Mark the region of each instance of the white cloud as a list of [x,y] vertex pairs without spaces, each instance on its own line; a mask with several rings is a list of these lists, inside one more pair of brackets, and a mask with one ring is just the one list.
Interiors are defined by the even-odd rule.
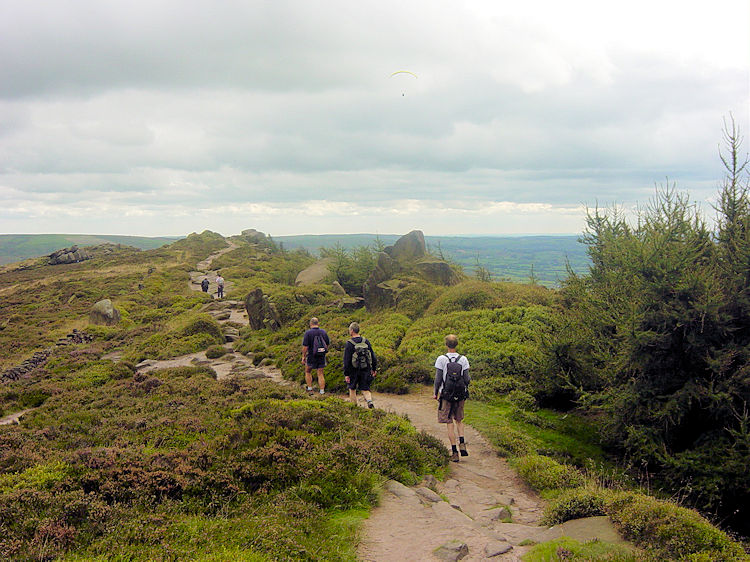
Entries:
[[[74,0],[61,4],[29,0],[0,6],[0,232],[33,231],[42,215],[47,230],[111,229],[108,212],[129,219],[115,228],[153,229],[144,219],[158,219],[161,234],[200,230],[226,217],[239,229],[257,226],[247,221],[277,217],[268,232],[310,232],[299,226],[308,217],[320,231],[386,230],[379,223],[408,231],[424,222],[439,231],[440,202],[450,200],[470,218],[456,224],[472,231],[564,231],[581,226],[580,204],[619,202],[630,205],[650,197],[654,184],[669,176],[701,202],[713,196],[722,171],[716,153],[722,118],[732,110],[744,132],[748,131],[750,13],[744,0],[720,0],[709,7],[666,1],[616,4],[589,1],[516,3],[432,1],[327,2],[315,4],[290,0],[272,3],[169,1],[119,3],[112,0]],[[390,74],[399,68],[414,71],[417,77]]]

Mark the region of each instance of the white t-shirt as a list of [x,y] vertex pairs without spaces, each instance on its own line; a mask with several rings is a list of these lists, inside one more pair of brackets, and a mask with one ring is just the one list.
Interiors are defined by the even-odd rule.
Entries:
[[[446,371],[446,367],[448,362],[448,358],[454,359],[461,354],[452,351],[451,353],[441,355],[436,359],[435,368],[441,370],[444,378]],[[462,373],[470,369],[470,365],[467,358],[462,354],[458,362],[462,367]],[[442,379],[439,386],[436,390],[436,395],[440,393],[442,389]]]
[[224,278],[220,276],[219,275],[216,279],[216,281],[217,285],[222,286],[224,285]]

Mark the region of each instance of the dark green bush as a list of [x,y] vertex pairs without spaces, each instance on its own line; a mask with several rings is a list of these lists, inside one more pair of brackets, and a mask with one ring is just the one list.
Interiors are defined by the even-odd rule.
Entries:
[[230,350],[221,345],[214,345],[206,349],[205,354],[208,359],[215,359],[223,356]]

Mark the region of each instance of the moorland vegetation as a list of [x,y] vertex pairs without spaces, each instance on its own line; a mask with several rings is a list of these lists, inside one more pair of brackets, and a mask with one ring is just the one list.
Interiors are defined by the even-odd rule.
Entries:
[[[357,320],[379,356],[380,371],[373,389],[400,394],[432,380],[432,363],[446,333],[456,332],[473,368],[467,419],[489,438],[526,481],[549,501],[545,519],[549,524],[589,515],[607,515],[650,559],[743,560],[743,547],[706,519],[746,532],[750,452],[748,352],[750,333],[750,202],[737,131],[727,130],[726,177],[719,195],[717,231],[712,231],[689,200],[667,185],[633,225],[615,210],[591,212],[583,239],[593,263],[588,274],[571,273],[560,291],[532,283],[498,282],[465,273],[453,264],[449,283],[436,282],[414,263],[402,262],[381,285],[393,294],[390,302],[364,300],[365,308],[347,308],[333,281],[353,296],[364,295],[363,285],[384,260],[387,247],[329,248],[322,253],[332,260],[327,279],[308,285],[294,285],[298,274],[317,260],[306,249],[287,250],[270,237],[240,235],[229,239],[237,247],[212,262],[232,284],[227,297],[240,300],[259,289],[279,321],[258,329],[243,326],[233,348],[258,362],[274,362],[288,380],[302,384],[301,335],[314,315],[332,337],[326,374],[329,392],[343,391],[342,358],[349,321]],[[207,231],[152,251],[124,249],[77,264],[6,267],[0,274],[0,369],[8,368],[76,328],[94,336],[93,343],[58,348],[42,366],[0,388],[2,414],[33,408],[20,424],[0,427],[0,556],[10,559],[199,559],[203,560],[354,559],[355,527],[376,500],[379,484],[389,477],[411,485],[427,472],[442,476],[447,456],[443,445],[399,416],[358,408],[337,398],[309,399],[298,389],[236,376],[221,380],[207,367],[184,367],[141,374],[133,366],[143,360],[167,358],[202,350],[221,355],[222,327],[205,311],[212,297],[188,288],[187,277],[197,262],[227,245],[227,238]],[[89,326],[88,309],[101,298],[111,298],[122,315],[116,326]]]

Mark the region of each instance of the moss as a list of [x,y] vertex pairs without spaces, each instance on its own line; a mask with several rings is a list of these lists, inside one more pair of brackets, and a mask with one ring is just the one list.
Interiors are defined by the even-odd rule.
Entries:
[[532,454],[512,460],[512,465],[526,482],[536,490],[555,489],[575,488],[583,485],[585,481],[583,476],[578,470],[571,466],[562,464],[548,457]]

